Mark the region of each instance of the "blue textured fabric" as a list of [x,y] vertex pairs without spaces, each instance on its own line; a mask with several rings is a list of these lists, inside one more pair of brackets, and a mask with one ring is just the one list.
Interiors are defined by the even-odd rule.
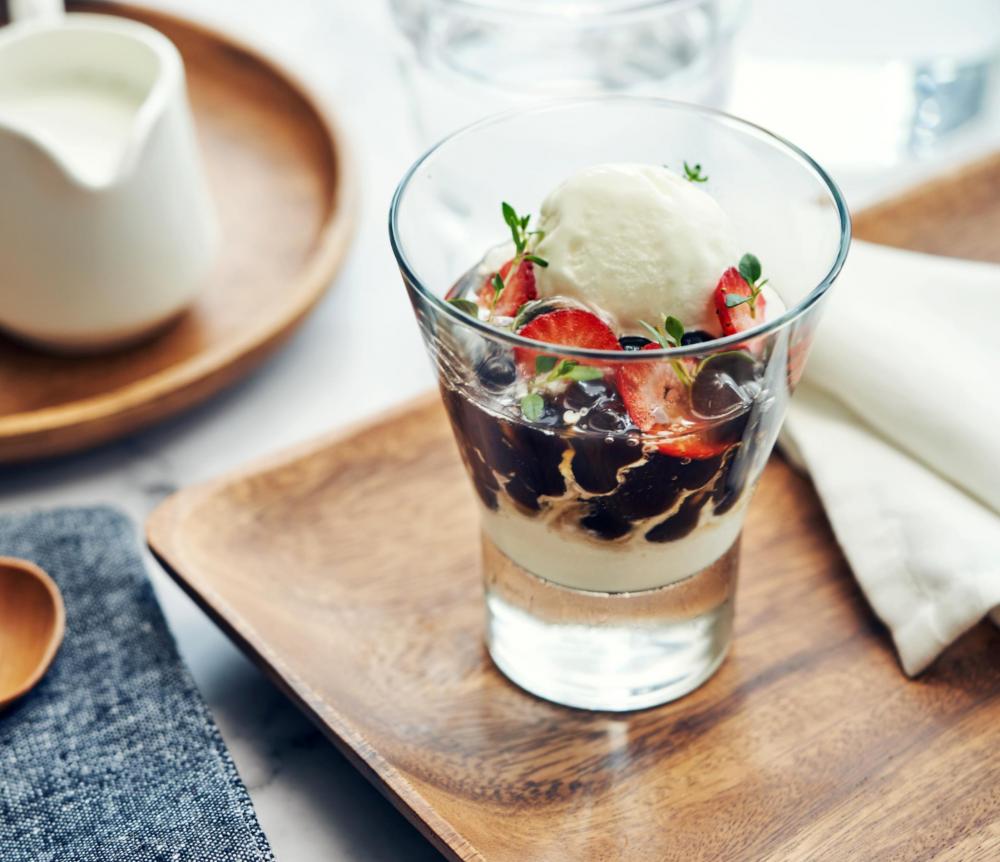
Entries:
[[217,729],[178,653],[145,574],[131,522],[108,508],[69,509],[0,518],[0,556],[16,556],[35,561],[55,579],[64,594],[67,616],[67,636],[48,674],[34,691],[0,715],[0,861],[5,862],[138,862],[176,860],[255,862],[274,859],[250,801]]

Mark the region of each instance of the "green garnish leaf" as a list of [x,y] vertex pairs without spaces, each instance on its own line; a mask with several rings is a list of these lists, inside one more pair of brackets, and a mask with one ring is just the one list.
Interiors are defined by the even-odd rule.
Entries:
[[753,255],[749,253],[743,255],[739,262],[738,268],[741,275],[748,284],[754,287],[761,276],[762,270],[759,259]]
[[525,259],[544,268],[549,266],[548,261],[533,254],[525,255]]
[[526,420],[533,422],[539,420],[542,416],[544,412],[544,399],[537,393],[530,393],[522,398],[520,404],[522,415]]
[[527,245],[527,227],[530,220],[530,215],[520,217],[508,202],[502,202],[502,212],[505,223],[509,226],[514,244],[518,255],[523,255]]
[[499,273],[493,275],[492,283],[494,290],[494,303],[495,305],[505,287],[505,283]]
[[553,381],[565,376],[574,368],[579,364],[579,363],[574,360],[569,360],[563,359],[549,376],[548,380]]
[[645,328],[650,334],[655,342],[659,344],[660,346],[666,348],[670,346],[665,343],[665,340],[663,334],[655,328],[645,321],[641,320],[638,323]]
[[572,380],[577,381],[586,381],[598,379],[603,376],[603,371],[599,368],[592,366],[582,365],[578,365],[568,371],[567,377]]
[[556,365],[558,360],[555,356],[538,355],[535,360],[535,366],[536,374],[546,373],[552,370]]
[[707,182],[709,178],[707,175],[702,174],[702,167],[700,163],[697,163],[692,166],[685,161],[684,160],[683,165],[686,179],[692,182],[701,183]]
[[470,300],[462,298],[455,298],[447,300],[447,302],[472,317],[478,318],[479,306],[474,302]]
[[664,320],[664,330],[669,339],[673,341],[673,346],[681,346],[682,340],[685,332],[685,328],[679,319],[673,316],[667,315]]
[[[684,328],[680,320],[672,316],[664,316],[664,332],[659,331],[643,320],[638,321],[653,337],[658,344],[666,350],[680,345],[684,332]],[[686,386],[691,387],[691,378],[682,361],[675,359],[669,359],[670,363],[680,381]]]
[[754,254],[746,253],[741,257],[738,267],[741,276],[750,288],[750,296],[743,297],[729,293],[725,297],[726,306],[730,308],[735,307],[745,302],[749,304],[751,317],[756,317],[756,301],[763,287],[767,283],[767,279],[761,280],[762,268],[759,260]]

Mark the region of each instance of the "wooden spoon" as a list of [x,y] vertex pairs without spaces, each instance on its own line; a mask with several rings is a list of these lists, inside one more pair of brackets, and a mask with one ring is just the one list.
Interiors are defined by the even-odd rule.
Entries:
[[63,639],[65,628],[65,611],[62,596],[54,581],[39,567],[30,562],[16,558],[0,557],[0,710],[34,687],[48,669]]

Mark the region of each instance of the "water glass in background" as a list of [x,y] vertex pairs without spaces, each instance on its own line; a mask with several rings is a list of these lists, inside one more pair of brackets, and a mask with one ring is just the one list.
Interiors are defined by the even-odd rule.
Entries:
[[743,17],[746,0],[389,0],[400,29],[407,38],[413,69],[407,78],[413,90],[426,143],[486,113],[542,99],[571,94],[622,93],[668,97],[714,106],[723,105],[729,86],[732,37]]
[[845,174],[873,176],[908,160],[936,155],[975,136],[998,137],[998,58],[1000,54],[1000,0],[827,0],[791,3],[786,0],[754,0],[752,13],[736,45],[731,110],[799,143],[843,179]]

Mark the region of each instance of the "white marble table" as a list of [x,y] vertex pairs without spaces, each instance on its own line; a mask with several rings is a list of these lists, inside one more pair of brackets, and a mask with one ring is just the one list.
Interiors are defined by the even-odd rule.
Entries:
[[[126,510],[139,525],[162,498],[176,488],[208,478],[260,455],[371,414],[433,385],[388,246],[384,221],[394,183],[426,142],[404,59],[400,57],[386,7],[375,0],[289,0],[283,3],[254,0],[216,0],[212,4],[175,0],[159,4],[235,31],[288,61],[331,103],[353,141],[362,178],[363,200],[359,234],[348,262],[331,292],[290,343],[258,373],[203,407],[148,432],[84,455],[0,472],[0,510],[105,502]],[[279,861],[368,862],[441,859],[438,853],[399,815],[243,656],[150,559],[149,572],[183,654],[220,725]],[[841,176],[855,202],[927,169],[925,164],[882,175],[878,186],[861,177]]]

